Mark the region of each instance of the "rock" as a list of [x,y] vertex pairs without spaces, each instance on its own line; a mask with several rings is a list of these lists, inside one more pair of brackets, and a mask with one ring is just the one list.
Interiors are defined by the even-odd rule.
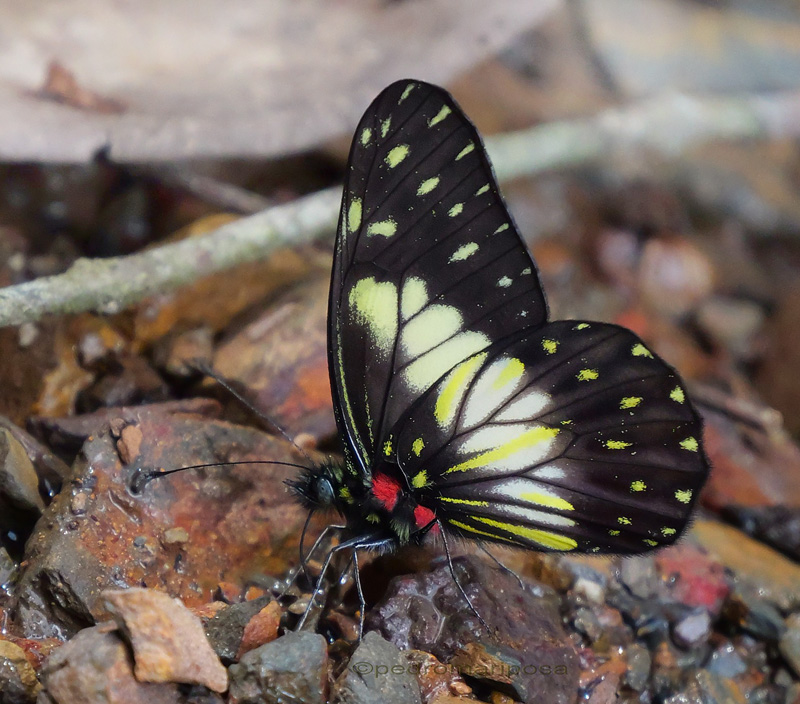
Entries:
[[[16,592],[16,621],[32,637],[65,636],[108,616],[99,594],[103,589],[136,586],[156,588],[179,598],[189,609],[209,603],[222,580],[243,583],[267,564],[280,574],[294,558],[305,513],[290,497],[283,483],[287,469],[273,466],[248,465],[181,472],[149,482],[138,494],[130,488],[140,468],[176,467],[230,460],[301,460],[288,444],[262,432],[185,413],[165,411],[165,405],[117,410],[113,431],[108,427],[87,440],[68,491],[62,491],[48,508],[27,546],[26,561]],[[174,528],[182,528],[187,534],[186,542],[173,542]],[[135,426],[140,443],[126,442]],[[82,433],[90,426],[75,422]],[[122,454],[132,461],[122,465]],[[78,515],[73,510],[80,496]]]
[[667,598],[690,607],[702,607],[713,615],[719,614],[722,604],[730,591],[730,587],[722,564],[702,550],[685,543],[681,543],[661,550],[656,554],[655,559],[658,571],[661,576],[664,591]]
[[231,665],[229,669],[230,679],[229,704],[260,704],[297,701],[306,704],[324,704],[327,700],[328,660],[327,647],[323,636],[304,632],[289,634],[246,653],[237,664]]
[[692,242],[684,237],[654,237],[645,242],[638,270],[638,280],[643,300],[655,310],[666,316],[678,317],[692,310],[712,292],[714,271],[710,262],[704,253]]
[[730,679],[736,677],[745,673],[748,669],[747,664],[738,653],[732,643],[728,642],[720,646],[713,652],[708,665],[708,670],[722,677]]
[[644,599],[654,595],[658,585],[658,576],[656,572],[654,559],[650,554],[641,556],[629,557],[621,561],[620,572],[620,580],[629,590],[633,595]]
[[418,683],[422,701],[428,703],[436,702],[437,704],[449,697],[459,697],[469,695],[472,691],[460,675],[455,667],[444,664],[432,655],[421,651],[412,650],[401,653],[408,665],[408,671],[415,675]]
[[794,614],[786,620],[786,629],[782,635],[779,642],[779,648],[782,655],[797,677],[800,677],[800,614]]
[[245,630],[250,621],[270,603],[271,599],[265,596],[251,601],[232,604],[223,608],[211,619],[206,624],[205,631],[213,649],[222,660],[229,663],[236,661],[243,641]]
[[672,633],[675,643],[681,647],[686,648],[693,648],[707,641],[711,633],[711,618],[707,611],[702,608],[698,608],[691,611],[677,621],[672,628]]
[[153,352],[154,361],[157,367],[167,373],[178,378],[188,378],[198,374],[192,364],[196,360],[207,362],[211,359],[213,352],[213,332],[209,327],[203,326],[184,331],[169,333],[158,341]]
[[45,663],[41,673],[45,693],[55,704],[180,704],[177,684],[142,683],[135,678],[132,664],[127,648],[116,632],[103,626],[84,629],[68,642],[53,652]]
[[730,520],[749,535],[770,545],[791,558],[796,562],[800,562],[800,507],[779,505],[775,506],[750,507],[744,506],[727,506],[722,513],[724,517]]
[[132,645],[135,663],[135,675],[140,682],[164,683],[171,682],[203,685],[216,692],[224,692],[228,685],[227,672],[212,649],[205,635],[201,622],[179,600],[152,589],[130,589],[126,590],[106,590],[101,594],[120,629]]
[[738,627],[751,634],[760,640],[774,642],[779,640],[785,629],[784,619],[775,607],[765,601],[761,595],[754,590],[744,589],[739,587],[730,596],[723,610],[723,616]]
[[714,521],[704,520],[697,520],[692,527],[691,533],[702,547],[721,561],[723,565],[735,573],[738,579],[783,610],[789,611],[800,605],[800,566],[768,547],[750,538],[737,529]]
[[[368,614],[367,625],[402,650],[413,649],[430,652],[448,665],[458,653],[465,664],[481,661],[484,656],[493,661],[508,663],[503,681],[492,682],[522,701],[570,702],[574,700],[579,675],[576,654],[563,630],[554,593],[548,588],[532,582],[523,590],[513,576],[489,566],[475,557],[459,557],[452,561],[462,586],[491,630],[488,634],[458,590],[445,563],[427,573],[402,576],[392,580],[384,600]],[[464,651],[466,644],[472,644],[473,651]],[[513,683],[506,682],[511,671]]]
[[627,669],[623,679],[624,684],[638,692],[644,691],[647,685],[649,679],[652,660],[649,650],[640,644],[634,643],[629,646],[626,653]]
[[90,412],[102,407],[114,407],[162,402],[169,398],[169,388],[157,373],[144,358],[136,355],[124,355],[114,360],[103,375],[86,388],[78,393],[76,405],[79,412]]
[[15,576],[19,565],[11,557],[5,548],[0,545],[0,593],[7,588]]
[[26,655],[25,651],[17,645],[7,640],[0,640],[0,704],[27,704],[35,699],[41,688],[35,672]]
[[302,434],[312,436],[317,442],[336,435],[330,392],[326,335],[328,276],[318,276],[309,282],[296,286],[280,297],[258,318],[218,346],[214,359],[214,368],[221,375],[247,389],[249,398],[258,409],[269,409],[270,417],[291,436]]
[[376,633],[367,633],[362,641],[351,657],[347,668],[334,685],[331,702],[337,704],[370,704],[374,702],[381,702],[385,704],[421,704],[420,688],[416,679],[410,671],[408,663],[396,647],[382,638]]
[[3,542],[16,555],[21,554],[23,546],[31,532],[44,507],[44,503],[39,494],[39,478],[25,450],[8,429],[0,427],[0,529],[3,533]]
[[7,430],[24,449],[28,457],[32,463],[39,478],[39,488],[50,498],[60,490],[63,483],[71,474],[71,468],[48,448],[31,435],[4,416],[0,416],[0,428]]

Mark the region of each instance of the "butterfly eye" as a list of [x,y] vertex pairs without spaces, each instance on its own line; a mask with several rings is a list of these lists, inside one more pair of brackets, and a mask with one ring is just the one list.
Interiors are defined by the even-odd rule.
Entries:
[[321,476],[317,478],[314,488],[316,503],[321,506],[327,506],[333,504],[335,500],[335,494],[333,486],[329,478]]

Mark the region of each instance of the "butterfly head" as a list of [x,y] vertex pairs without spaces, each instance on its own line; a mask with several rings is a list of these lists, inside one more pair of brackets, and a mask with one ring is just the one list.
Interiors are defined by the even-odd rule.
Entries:
[[340,466],[330,461],[303,469],[297,478],[286,482],[290,489],[304,507],[310,510],[323,510],[327,508],[336,508],[338,503],[337,489],[342,483],[342,470]]

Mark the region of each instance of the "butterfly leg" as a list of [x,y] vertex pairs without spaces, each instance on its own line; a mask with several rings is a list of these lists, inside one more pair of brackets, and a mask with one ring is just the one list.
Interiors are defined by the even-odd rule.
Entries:
[[364,596],[360,576],[360,572],[358,560],[358,555],[357,548],[353,550],[354,577],[359,601],[359,621],[358,642],[362,640],[365,621],[366,602]]
[[373,536],[356,536],[330,549],[323,564],[317,584],[315,586],[308,604],[305,609],[297,626],[297,630],[301,629],[306,621],[315,602],[326,573],[335,554],[343,550],[350,549],[354,550],[359,549],[369,549],[385,547],[395,545],[396,538],[392,537],[388,538]]
[[437,519],[440,529],[440,533],[444,544],[449,570],[457,588],[467,603],[469,607],[487,631],[491,632],[490,627],[476,609],[460,582],[457,576],[453,565],[450,551],[446,535],[441,525],[441,522]]
[[300,562],[297,569],[280,595],[285,596],[288,591],[294,584],[301,573],[311,582],[306,567],[308,561],[323,541],[329,532],[337,530],[344,530],[347,526],[339,525],[330,525],[326,526],[317,538],[310,549],[307,553],[303,553],[303,542],[311,514],[310,513],[305,524],[301,535],[300,548]]
[[503,563],[487,549],[483,543],[478,542],[477,545],[486,555],[490,557],[501,570],[513,576],[517,581],[522,589],[525,590],[525,584],[519,575]]

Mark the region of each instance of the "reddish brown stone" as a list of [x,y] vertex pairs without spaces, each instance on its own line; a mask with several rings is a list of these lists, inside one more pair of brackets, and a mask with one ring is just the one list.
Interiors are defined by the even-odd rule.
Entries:
[[[179,597],[190,608],[210,601],[221,580],[244,584],[253,573],[281,573],[295,557],[305,511],[291,499],[282,480],[290,475],[284,467],[253,465],[186,471],[152,481],[137,495],[130,488],[138,468],[169,468],[231,460],[264,460],[305,461],[283,442],[259,431],[191,415],[164,412],[167,405],[118,410],[118,414],[141,431],[142,442],[135,464],[122,466],[114,440],[107,432],[87,440],[69,491],[62,492],[49,507],[28,544],[27,560],[17,591],[17,618],[28,633],[44,636],[68,633],[107,615],[99,596],[103,589],[124,585],[153,587]],[[183,528],[189,539],[178,544],[165,538],[165,532]],[[70,509],[76,494],[85,494],[84,514],[75,516]]]
[[665,589],[670,598],[688,606],[705,608],[713,615],[719,614],[721,607],[730,590],[730,586],[726,578],[723,565],[703,551],[686,544],[679,544],[664,549],[656,553],[655,560],[663,581]]
[[275,301],[265,313],[219,347],[214,358],[214,368],[221,375],[241,384],[256,407],[269,410],[270,417],[292,436],[302,433],[318,440],[335,435],[336,431],[332,410],[328,369],[326,330],[328,277],[319,277],[290,291]]
[[244,629],[240,646],[236,657],[237,661],[247,652],[274,640],[278,637],[278,630],[282,613],[280,605],[273,600],[251,618]]
[[150,589],[106,590],[102,595],[114,619],[131,643],[134,653],[136,678],[141,682],[199,684],[217,692],[224,692],[228,685],[227,672],[209,644],[199,619],[190,612],[180,601],[160,592]]

